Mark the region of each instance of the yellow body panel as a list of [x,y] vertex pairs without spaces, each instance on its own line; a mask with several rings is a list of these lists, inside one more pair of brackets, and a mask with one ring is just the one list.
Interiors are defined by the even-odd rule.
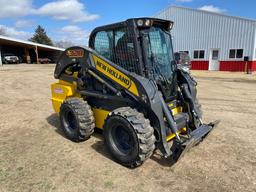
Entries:
[[103,129],[104,124],[105,120],[110,112],[110,111],[105,110],[97,108],[92,108],[95,120],[95,126],[98,128]]
[[56,113],[59,113],[61,104],[68,98],[71,97],[80,97],[80,93],[79,95],[76,91],[76,87],[77,87],[75,83],[72,84],[61,80],[60,79],[58,83],[51,84],[52,100],[52,104],[54,109]]
[[[81,97],[79,93],[76,92],[76,87],[77,87],[75,83],[72,84],[61,80],[59,80],[59,82],[51,85],[52,97],[52,104],[54,109],[56,113],[59,113],[61,104],[68,98],[73,97]],[[95,126],[98,128],[103,129],[104,124],[105,120],[110,112],[110,111],[102,109],[96,108],[92,108],[95,119]],[[172,114],[175,115],[181,112],[182,112],[182,107],[177,107],[172,109]],[[166,141],[169,141],[175,138],[175,134],[171,134],[166,137]],[[186,128],[183,128],[179,130],[178,133],[179,134],[186,131]]]
[[178,106],[180,107],[173,108],[172,111],[172,115],[175,115],[182,112],[182,107]]
[[139,94],[136,86],[134,82],[127,76],[123,73],[118,70],[100,58],[94,55],[93,54],[93,59],[95,63],[96,66],[96,70],[100,71],[102,73],[120,85],[128,90],[132,93],[137,96],[139,96]]
[[[59,81],[59,82],[51,85],[52,97],[52,104],[54,109],[56,113],[59,113],[61,104],[68,98],[73,97],[81,97],[79,93],[76,92],[76,85],[75,83],[73,84],[60,80]],[[98,128],[103,128],[104,122],[110,111],[105,110],[97,108],[92,108],[95,119],[96,120],[95,125]]]
[[[176,135],[173,133],[169,135],[166,137],[166,140],[167,142],[173,140],[171,139],[175,138]],[[182,132],[186,132],[186,127],[183,128],[179,130],[178,129],[178,134],[180,134]]]

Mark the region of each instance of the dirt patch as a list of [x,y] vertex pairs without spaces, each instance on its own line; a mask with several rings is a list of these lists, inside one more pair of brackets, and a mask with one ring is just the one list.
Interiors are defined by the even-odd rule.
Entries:
[[58,116],[54,114],[51,104],[50,84],[54,82],[52,65],[13,65],[0,67],[0,163],[0,191],[48,191],[148,191],[252,191],[256,191],[256,117],[256,76],[237,73],[203,72],[197,71],[193,72],[199,82],[198,88],[199,98],[203,108],[205,121],[221,119],[220,126],[201,144],[192,150],[173,167],[169,167],[169,162],[161,158],[156,154],[138,169],[128,169],[116,163],[111,157],[105,147],[101,133],[95,133],[90,140],[82,143],[74,143],[64,138],[59,126]]

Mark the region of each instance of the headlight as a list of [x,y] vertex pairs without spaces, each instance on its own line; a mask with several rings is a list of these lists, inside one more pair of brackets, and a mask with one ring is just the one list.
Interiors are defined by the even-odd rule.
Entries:
[[172,30],[173,26],[173,22],[171,22],[170,25],[170,30]]
[[137,22],[136,21],[138,27],[150,27],[152,23],[150,19],[138,19]]
[[145,26],[150,26],[151,23],[149,19],[148,18],[145,22]]
[[137,20],[137,25],[141,27],[142,25],[143,27],[143,21],[144,20],[141,19]]

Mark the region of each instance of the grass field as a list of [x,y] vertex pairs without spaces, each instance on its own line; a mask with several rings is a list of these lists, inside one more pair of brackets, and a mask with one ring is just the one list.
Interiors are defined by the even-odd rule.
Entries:
[[103,139],[101,134],[94,134],[89,141],[78,143],[74,143],[64,138],[59,128],[59,121],[51,106],[50,84],[55,81],[53,77],[53,65],[11,65],[0,67],[0,192],[48,191],[86,191],[90,192],[97,191],[115,191],[122,192],[129,191],[133,192],[176,191],[256,191],[256,75],[246,75],[241,73],[193,71],[199,83],[198,88],[199,99],[203,107],[205,122],[220,119],[221,123],[207,139],[188,153],[173,167],[169,167],[169,162],[155,154],[139,168],[129,169],[118,164],[112,159],[105,147]]

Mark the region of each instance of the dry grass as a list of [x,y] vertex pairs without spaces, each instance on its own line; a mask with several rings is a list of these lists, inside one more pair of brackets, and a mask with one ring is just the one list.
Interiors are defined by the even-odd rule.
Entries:
[[59,127],[58,118],[53,112],[50,100],[51,95],[49,86],[53,81],[53,65],[20,65],[16,66],[3,66],[0,70],[0,192],[11,191],[63,191],[142,191],[217,191],[256,191],[256,75],[245,75],[241,73],[193,72],[199,81],[198,91],[200,100],[203,106],[205,121],[220,119],[222,124],[201,144],[192,150],[173,167],[168,166],[168,161],[158,158],[156,154],[142,166],[136,169],[128,169],[114,162],[103,144],[103,140],[101,134],[96,134],[89,140],[83,143],[73,143],[63,137]]

